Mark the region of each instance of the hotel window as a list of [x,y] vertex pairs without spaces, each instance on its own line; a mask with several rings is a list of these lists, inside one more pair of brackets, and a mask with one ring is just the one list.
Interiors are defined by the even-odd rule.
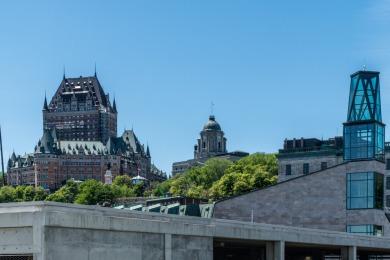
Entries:
[[327,168],[327,162],[321,162],[321,170],[323,170]]
[[308,174],[309,172],[309,163],[304,163],[303,166],[303,174]]
[[347,225],[347,232],[350,233],[361,234],[377,236],[383,236],[383,228],[382,226],[372,225]]
[[291,165],[286,165],[286,175],[291,175]]
[[371,172],[364,172],[360,173],[347,173],[347,209],[374,209],[372,208],[383,209],[383,183],[384,179],[382,174]]

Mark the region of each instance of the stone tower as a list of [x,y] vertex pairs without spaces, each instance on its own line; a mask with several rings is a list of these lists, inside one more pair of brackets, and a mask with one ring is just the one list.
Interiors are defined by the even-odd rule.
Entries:
[[197,141],[199,142],[195,145],[194,150],[194,159],[197,159],[213,157],[219,154],[227,153],[226,144],[227,139],[224,137],[224,133],[221,129],[220,125],[215,120],[215,115],[210,115],[209,119],[204,126],[202,131],[200,133],[200,137]]
[[45,97],[43,109],[43,130],[56,129],[59,139],[63,141],[99,141],[105,143],[111,138],[116,138],[117,134],[117,112],[115,100],[111,106],[108,94],[106,95],[95,73],[95,76],[91,77],[67,78],[64,77],[54,96],[48,105]]

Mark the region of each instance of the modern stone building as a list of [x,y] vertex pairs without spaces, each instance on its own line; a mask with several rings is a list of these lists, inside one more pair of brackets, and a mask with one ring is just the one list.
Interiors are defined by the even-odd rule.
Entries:
[[209,159],[214,157],[227,159],[231,161],[236,161],[250,154],[240,151],[228,152],[226,142],[227,144],[227,139],[226,139],[219,123],[215,119],[215,115],[210,115],[209,119],[204,126],[202,131],[200,133],[200,138],[197,139],[197,143],[194,147],[194,159],[186,160],[187,161],[174,162],[172,166],[172,175],[184,173],[187,168],[192,167],[199,167],[203,165],[205,161]]
[[47,189],[56,190],[69,179],[80,181],[91,179],[104,182],[104,174],[109,168],[114,178],[118,175],[128,175],[132,177],[139,176],[146,179],[147,185],[155,181],[160,182],[167,179],[167,175],[152,164],[149,146],[145,147],[138,139],[133,130],[125,130],[121,136],[117,138],[117,117],[118,113],[115,100],[111,106],[109,95],[105,93],[95,74],[93,77],[64,78],[48,106],[46,96],[43,108],[43,135],[36,145],[33,153],[22,156],[16,156],[14,152],[8,162],[8,184],[13,186],[22,185],[30,185],[41,186]]
[[279,184],[215,203],[214,217],[259,222],[309,228],[313,228],[390,237],[390,213],[385,201],[388,192],[385,188],[390,188],[389,180],[385,162],[385,144],[384,140],[385,126],[382,122],[379,79],[379,72],[360,71],[351,75],[350,93],[347,120],[344,124],[343,138],[338,137],[324,141],[313,139],[305,139],[285,140],[284,149],[279,152]]

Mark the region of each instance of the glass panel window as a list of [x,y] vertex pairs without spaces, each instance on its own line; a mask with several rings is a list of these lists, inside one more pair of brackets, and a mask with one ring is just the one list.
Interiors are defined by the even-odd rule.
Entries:
[[303,174],[308,174],[309,172],[309,163],[304,163],[303,166]]
[[383,175],[378,173],[370,172],[364,172],[362,173],[348,173],[347,178],[347,209],[363,209],[374,208],[383,209]]
[[386,177],[386,189],[390,189],[390,177]]
[[291,165],[286,165],[286,175],[291,175]]
[[386,170],[390,170],[390,159],[386,159]]
[[327,162],[321,162],[321,170],[323,170],[327,168]]
[[361,234],[379,236],[383,236],[383,226],[373,225],[348,225],[347,228],[347,232],[350,233]]

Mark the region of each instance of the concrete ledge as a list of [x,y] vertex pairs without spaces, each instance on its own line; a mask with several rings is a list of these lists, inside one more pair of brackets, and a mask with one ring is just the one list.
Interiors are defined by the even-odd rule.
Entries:
[[[343,232],[328,231],[257,223],[252,223],[222,219],[206,219],[202,218],[114,209],[98,207],[49,202],[0,204],[0,253],[34,253],[34,259],[60,259],[57,252],[68,252],[74,250],[72,253],[82,256],[92,257],[108,255],[101,250],[114,250],[120,255],[127,255],[140,256],[144,259],[148,258],[155,259],[165,256],[173,256],[179,254],[184,257],[187,251],[189,257],[201,257],[205,259],[211,259],[214,239],[262,243],[284,241],[286,245],[333,247],[337,248],[351,246],[372,250],[380,250],[384,252],[390,252],[390,238],[351,234]],[[203,252],[200,248],[208,249]]]

